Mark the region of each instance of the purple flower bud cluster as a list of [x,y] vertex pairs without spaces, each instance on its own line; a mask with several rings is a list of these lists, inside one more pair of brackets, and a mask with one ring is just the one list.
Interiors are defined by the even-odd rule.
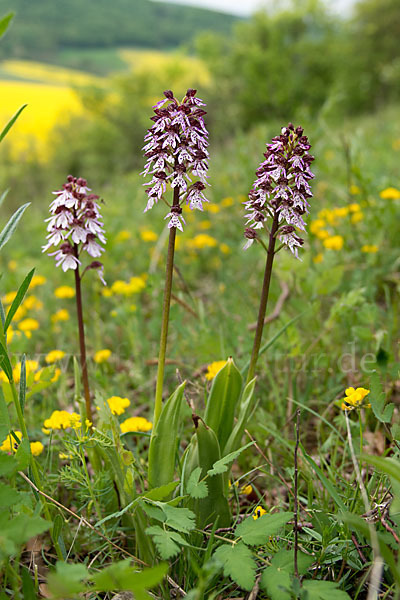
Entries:
[[[80,256],[83,251],[87,252],[91,257],[98,258],[105,249],[100,245],[106,243],[98,202],[99,196],[92,194],[85,179],[69,175],[61,190],[52,193],[57,196],[50,205],[50,212],[52,216],[47,219],[47,243],[41,251],[46,252],[52,247],[58,247],[56,251],[49,253],[49,256],[55,256],[56,266],[61,266],[64,272],[70,269],[75,270],[81,263]],[[96,268],[100,278],[104,284],[102,263],[96,260],[91,263],[87,268]]]
[[257,177],[248,196],[249,200],[244,203],[247,211],[245,236],[247,240],[244,249],[248,248],[258,236],[257,230],[265,228],[269,219],[276,220],[278,225],[277,236],[281,242],[287,246],[298,259],[298,248],[304,244],[304,240],[298,235],[297,230],[305,231],[304,214],[309,213],[309,204],[308,199],[313,195],[308,181],[315,176],[311,171],[310,166],[314,159],[308,152],[310,146],[307,136],[303,136],[303,127],[295,128],[291,122],[287,127],[283,128],[280,135],[273,138],[271,143],[267,145],[267,150],[264,154],[265,159],[260,165],[256,173]]
[[[208,134],[203,118],[206,113],[201,107],[205,105],[196,95],[196,90],[189,88],[183,100],[180,104],[171,91],[164,91],[165,98],[154,106],[154,115],[151,119],[154,123],[145,136],[145,145],[143,149],[147,160],[143,174],[152,176],[151,181],[146,183],[148,200],[145,212],[153,207],[162,198],[170,207],[170,212],[164,217],[169,219],[168,228],[176,227],[183,232],[182,204],[186,201],[191,210],[196,209],[203,210],[203,202],[208,202],[203,193],[207,185],[208,157]],[[174,200],[173,205],[169,205],[164,195],[169,183],[174,190]],[[194,175],[198,180],[193,182],[190,175]]]

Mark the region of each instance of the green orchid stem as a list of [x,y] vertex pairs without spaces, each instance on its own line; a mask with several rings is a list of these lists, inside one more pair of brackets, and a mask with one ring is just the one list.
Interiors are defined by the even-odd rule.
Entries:
[[[27,439],[29,444],[29,438],[25,422],[15,383],[12,379],[10,382],[13,398],[18,420],[23,438]],[[36,485],[39,490],[42,490],[42,484],[40,476],[34,456],[30,453],[30,465],[35,485]],[[42,504],[45,517],[47,521],[52,522],[52,520],[47,503],[44,497],[40,494],[39,496]],[[54,546],[59,560],[64,561],[63,553],[57,539],[53,539]]]
[[269,238],[269,243],[267,251],[267,257],[260,303],[257,323],[251,358],[247,375],[246,386],[254,377],[261,343],[265,317],[268,300],[270,285],[273,263],[275,252],[276,234],[278,227],[278,214],[275,213]]
[[[86,417],[91,422],[93,422],[92,408],[91,403],[90,391],[86,355],[85,333],[84,326],[82,304],[81,279],[78,265],[74,272],[75,274],[76,301],[78,325],[80,350],[80,361],[82,373],[82,378],[84,390],[86,413]],[[74,254],[78,259],[78,248],[76,243],[74,246]]]
[[[171,227],[169,235],[168,249],[166,267],[166,274],[164,292],[160,341],[157,376],[154,413],[153,426],[153,432],[161,413],[164,376],[167,343],[169,319],[173,274],[174,260],[176,229],[175,227]],[[177,185],[174,189],[173,206],[179,206],[179,195],[180,189]]]

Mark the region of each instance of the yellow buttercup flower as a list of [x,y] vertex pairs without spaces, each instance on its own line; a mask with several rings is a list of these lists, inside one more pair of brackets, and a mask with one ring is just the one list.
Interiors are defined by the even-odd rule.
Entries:
[[106,400],[108,404],[112,413],[116,415],[120,415],[124,413],[126,408],[130,406],[130,401],[128,398],[124,398],[116,396],[111,397]]
[[34,289],[36,287],[44,284],[47,280],[44,276],[40,275],[34,275],[32,278],[30,285],[30,289]]
[[52,323],[56,323],[60,321],[65,321],[69,320],[70,316],[69,311],[65,309],[59,309],[58,311],[51,316],[51,319]]
[[364,402],[365,397],[370,393],[370,390],[361,387],[359,388],[350,387],[345,390],[345,398],[342,399],[341,408],[342,410],[347,411],[363,407],[368,408],[372,405],[368,402]]
[[257,506],[254,511],[252,517],[253,515],[253,519],[256,520],[262,517],[267,512],[263,507],[259,506]]
[[323,245],[328,249],[337,251],[342,249],[343,248],[344,240],[342,236],[338,235],[334,236],[332,236],[327,238],[323,241]]
[[212,380],[217,374],[225,365],[228,362],[225,360],[221,361],[215,361],[208,365],[206,374],[205,376],[207,380]]
[[122,433],[133,432],[146,432],[152,429],[152,423],[143,417],[131,417],[123,421],[120,425],[121,431]]
[[107,349],[104,349],[97,351],[94,356],[94,361],[99,364],[105,362],[110,358],[111,354],[111,350]]
[[378,248],[379,249],[377,245],[364,245],[361,247],[361,251],[365,253],[374,253],[378,252]]
[[54,292],[55,297],[60,299],[64,299],[73,298],[75,295],[75,291],[72,287],[64,285],[64,286],[57,287]]
[[142,240],[146,242],[153,242],[157,241],[158,237],[157,233],[154,232],[154,231],[146,229],[147,230],[143,230],[140,232],[141,238]]
[[65,356],[65,352],[60,350],[53,350],[48,353],[45,358],[46,363],[51,364],[61,359]]
[[2,300],[3,304],[8,305],[6,304],[11,304],[15,298],[17,294],[17,291],[12,291],[10,292],[9,292],[2,297]]
[[390,187],[385,189],[380,192],[380,197],[383,199],[391,199],[395,200],[400,198],[400,190],[396,188],[392,187]]

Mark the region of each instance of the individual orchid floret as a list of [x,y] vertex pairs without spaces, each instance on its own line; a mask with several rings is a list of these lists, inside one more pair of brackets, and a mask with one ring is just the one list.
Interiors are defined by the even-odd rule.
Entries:
[[250,238],[247,232],[264,229],[268,231],[274,222],[274,234],[298,259],[298,250],[304,243],[303,238],[298,235],[298,231],[305,231],[304,215],[309,212],[309,200],[312,196],[309,182],[314,176],[309,167],[314,159],[308,152],[310,145],[307,137],[303,135],[303,127],[294,127],[291,123],[287,127],[283,128],[280,135],[273,138],[271,143],[267,145],[267,150],[264,154],[265,159],[260,165],[256,172],[257,177],[245,203],[246,213],[246,229],[245,236],[248,240],[244,248],[249,247],[255,238]]
[[[186,203],[192,211],[194,209],[203,210],[203,203],[208,201],[203,192],[207,185],[208,173],[208,134],[203,118],[206,113],[201,107],[205,103],[196,96],[196,90],[190,88],[180,104],[170,90],[164,92],[165,98],[157,103],[154,107],[154,115],[151,119],[154,123],[145,136],[145,144],[143,148],[147,161],[142,175],[152,177],[145,185],[148,198],[145,212],[151,209],[160,200],[164,200],[171,210],[165,218],[169,218],[168,228],[175,227],[183,231],[182,205]],[[166,197],[166,192],[169,185],[173,193],[173,205],[169,203]],[[193,176],[197,179],[193,183]],[[180,211],[175,210],[180,207]]]
[[[51,216],[47,219],[47,243],[43,247],[43,252],[48,252],[53,246],[57,249],[53,252],[49,252],[49,256],[55,256],[56,266],[61,266],[64,271],[77,269],[81,263],[82,252],[86,252],[93,258],[99,258],[104,250],[103,246],[106,242],[103,225],[98,202],[99,196],[92,194],[86,180],[69,175],[61,190],[52,193],[57,196],[50,205]],[[102,282],[104,283],[102,263],[96,260],[92,262],[89,268],[96,268]]]

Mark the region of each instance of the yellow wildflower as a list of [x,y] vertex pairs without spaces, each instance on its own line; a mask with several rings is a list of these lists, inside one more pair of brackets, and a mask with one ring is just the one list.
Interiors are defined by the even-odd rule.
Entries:
[[44,448],[43,444],[39,441],[35,441],[37,442],[31,442],[30,445],[31,452],[33,456],[38,456],[43,452]]
[[221,360],[223,361],[215,361],[208,365],[206,375],[205,375],[207,380],[212,380],[217,374],[225,365],[227,361],[225,360]]
[[[27,360],[25,364],[26,374],[26,378],[28,378],[30,374],[36,372],[39,366],[37,361],[31,360]],[[20,381],[21,367],[21,363],[17,363],[17,364],[13,369],[13,376],[14,382],[18,383]]]
[[220,251],[224,254],[228,254],[231,253],[231,248],[225,243],[221,243],[219,246]]
[[252,485],[248,484],[241,487],[240,492],[242,494],[246,495],[246,496],[250,495],[253,491]]
[[378,252],[378,248],[379,249],[377,245],[364,245],[361,247],[361,251],[365,253],[374,253]]
[[11,271],[15,271],[17,267],[17,261],[16,261],[12,259],[8,263],[8,269]]
[[51,316],[51,319],[52,323],[56,323],[60,321],[65,321],[69,320],[70,316],[69,311],[65,309],[59,309],[58,311]]
[[53,350],[48,353],[45,358],[46,363],[51,364],[61,359],[65,356],[65,352],[60,350]]
[[145,229],[147,230],[142,230],[140,234],[143,241],[148,242],[153,242],[157,241],[158,237],[157,233],[151,230],[149,230]]
[[311,233],[315,234],[319,233],[317,232],[324,227],[326,223],[324,219],[315,219],[317,220],[313,220],[310,225],[310,229]]
[[49,380],[53,383],[57,381],[58,381],[59,378],[61,374],[61,369],[57,368],[56,368],[54,372],[54,374],[51,380]]
[[205,221],[200,221],[199,226],[199,228],[203,230],[207,230],[211,228],[211,221],[207,220],[203,220]]
[[342,410],[347,411],[362,407],[368,408],[372,405],[369,403],[364,403],[364,399],[370,392],[370,390],[361,387],[357,388],[350,387],[345,390],[345,398],[342,399],[341,408]]
[[196,249],[211,248],[216,247],[218,243],[216,239],[211,236],[207,234],[197,234],[196,236],[187,242],[187,247],[192,249]]
[[102,295],[107,298],[107,297],[111,297],[113,295],[113,291],[108,287],[107,287],[102,290]]
[[23,320],[18,324],[18,328],[25,333],[28,332],[30,333],[31,331],[39,329],[39,322],[35,319],[31,318],[27,318]]
[[334,215],[340,218],[346,217],[347,216],[349,212],[349,208],[347,207],[339,207],[334,209]]
[[363,219],[363,213],[360,211],[353,213],[351,217],[351,222],[352,224],[356,224],[357,223]]
[[[4,441],[0,447],[0,450],[6,452],[16,451],[18,446],[14,436],[10,433]],[[14,431],[14,435],[16,436],[19,441],[21,441],[22,437],[22,433],[19,431]]]
[[117,242],[123,242],[129,240],[131,237],[131,235],[130,231],[126,230],[122,230],[116,235],[115,240]]
[[361,192],[360,188],[356,185],[352,184],[349,190],[351,195],[359,195]]
[[121,431],[122,433],[133,432],[146,432],[152,429],[152,423],[143,417],[131,417],[123,421],[120,425]]
[[213,214],[216,214],[220,212],[220,206],[216,204],[210,203],[205,203],[204,206],[204,208]]
[[259,506],[257,506],[254,511],[252,517],[253,515],[253,519],[256,520],[262,517],[267,512],[263,507]]
[[75,289],[70,286],[65,285],[63,286],[57,287],[54,292],[55,297],[61,299],[73,298],[75,295]]
[[227,197],[223,199],[222,198],[221,205],[223,207],[229,207],[233,205],[234,203],[234,201],[232,197]]
[[61,452],[59,454],[59,458],[62,460],[69,460],[73,459],[73,455],[71,454],[69,454]]
[[126,282],[122,280],[118,280],[113,283],[111,287],[112,294],[117,294],[123,295],[127,297],[140,292],[145,286],[145,282],[143,278],[135,276],[131,278],[129,282]]
[[321,240],[324,240],[330,237],[330,235],[328,231],[323,229],[319,230],[316,233],[317,238]]
[[355,213],[361,210],[360,205],[357,203],[350,203],[348,207],[350,212],[354,212]]
[[2,300],[3,304],[11,304],[15,298],[17,294],[17,291],[10,291],[12,292],[8,292],[4,297],[3,295]]
[[313,261],[315,264],[319,264],[319,263],[323,262],[323,255],[322,253],[318,253],[318,254],[314,256]]
[[94,356],[94,361],[99,364],[105,362],[110,358],[111,354],[111,350],[107,349],[104,349],[97,351]]
[[43,308],[43,304],[36,296],[32,295],[32,296],[27,297],[24,301],[22,306],[26,309],[29,310],[35,309],[36,310],[40,310]]
[[36,287],[44,284],[47,280],[44,276],[40,275],[34,275],[32,278],[30,285],[30,289],[34,289]]
[[323,241],[323,245],[328,249],[333,250],[340,250],[343,248],[344,240],[342,236],[338,235],[334,236],[329,237]]
[[74,412],[71,413],[67,411],[63,410],[55,410],[49,418],[44,421],[44,429],[66,429],[70,427],[76,428],[81,426],[80,415]]
[[108,397],[107,402],[108,404],[112,413],[116,415],[120,415],[124,413],[126,408],[130,406],[130,401],[128,398],[124,398],[117,396],[113,396],[109,398]]
[[385,189],[380,192],[380,197],[383,199],[387,199],[391,200],[400,199],[400,190],[396,188],[392,187],[390,187]]
[[16,311],[13,317],[13,321],[18,321],[24,318],[27,312],[27,309],[22,305],[20,305]]

